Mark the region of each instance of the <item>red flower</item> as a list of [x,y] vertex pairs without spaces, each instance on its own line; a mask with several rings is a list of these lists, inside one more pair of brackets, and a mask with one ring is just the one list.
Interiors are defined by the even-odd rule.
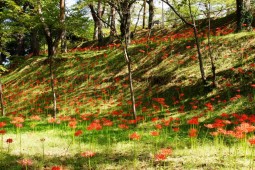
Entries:
[[21,159],[23,160],[19,160],[18,163],[23,166],[29,166],[33,164],[32,160],[28,159]]
[[4,122],[0,122],[0,128],[4,128],[2,127],[6,126],[6,123]]
[[8,143],[12,143],[13,141],[13,139],[9,138],[5,141]]
[[96,122],[92,122],[87,128],[87,130],[101,130],[102,128],[101,124]]
[[125,124],[119,124],[118,127],[122,129],[128,129],[129,127]]
[[77,121],[75,120],[73,120],[69,122],[69,127],[75,129],[77,124]]
[[154,126],[158,129],[162,129],[162,125],[161,124],[157,124]]
[[86,158],[89,157],[93,157],[96,153],[91,151],[88,151],[81,153],[81,156]]
[[62,168],[58,166],[54,166],[50,169],[53,170],[62,170]]
[[255,136],[253,137],[248,140],[251,145],[255,145]]
[[166,159],[166,155],[161,153],[157,154],[155,154],[154,159],[155,157],[155,161],[162,161]]
[[82,130],[78,130],[75,132],[75,136],[79,136],[82,135],[83,131]]
[[6,130],[0,130],[0,134],[3,135],[6,133]]
[[198,125],[199,123],[198,121],[198,117],[194,117],[186,122],[189,124],[192,125]]
[[139,140],[140,139],[140,135],[135,132],[133,134],[129,135],[129,138],[135,140]]
[[163,148],[160,150],[160,154],[161,153],[168,156],[172,154],[172,149],[170,148]]
[[189,129],[189,136],[192,137],[196,137],[197,135],[197,130],[198,129],[193,128]]
[[159,132],[157,131],[153,131],[149,134],[151,134],[151,136],[159,136]]

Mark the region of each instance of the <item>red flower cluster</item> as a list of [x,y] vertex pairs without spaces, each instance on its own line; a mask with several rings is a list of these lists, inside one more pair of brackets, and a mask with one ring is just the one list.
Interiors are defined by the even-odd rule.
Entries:
[[170,148],[162,148],[158,153],[154,155],[155,162],[156,161],[162,161],[166,159],[166,158],[172,154],[172,149]]
[[95,156],[96,153],[91,151],[86,151],[82,153],[81,152],[81,156],[87,158],[87,157],[91,157]]
[[130,140],[131,139],[134,140],[138,140],[142,137],[140,135],[135,132],[129,135]]

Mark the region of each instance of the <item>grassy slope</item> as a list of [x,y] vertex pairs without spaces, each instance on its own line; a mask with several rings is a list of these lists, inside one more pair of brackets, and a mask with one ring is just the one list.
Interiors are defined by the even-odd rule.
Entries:
[[[49,73],[46,56],[34,57],[20,62],[19,66],[3,77],[6,107],[9,118],[2,118],[9,123],[11,117],[22,115],[28,118],[32,115],[39,115],[44,119],[36,124],[35,132],[31,127],[34,121],[26,119],[21,137],[22,145],[20,151],[19,138],[13,125],[7,124],[7,133],[4,137],[4,141],[8,138],[13,138],[14,142],[11,146],[11,151],[7,153],[8,146],[4,142],[4,149],[0,154],[0,169],[21,169],[16,161],[21,158],[30,158],[34,160],[33,168],[41,169],[57,165],[61,165],[67,169],[88,169],[87,159],[80,157],[80,152],[90,149],[98,153],[91,161],[92,167],[96,169],[131,169],[135,167],[141,169],[159,168],[164,169],[214,169],[249,168],[249,155],[251,150],[239,149],[249,147],[245,144],[241,143],[230,137],[224,137],[224,144],[215,142],[203,124],[212,122],[223,113],[254,114],[254,107],[252,102],[253,90],[251,86],[253,82],[254,68],[251,64],[254,60],[254,33],[226,34],[226,28],[215,33],[225,35],[212,37],[212,44],[213,54],[216,60],[218,89],[204,90],[201,84],[198,62],[190,30],[172,34],[163,35],[159,32],[155,32],[148,45],[145,38],[138,38],[130,47],[129,51],[133,61],[134,83],[139,115],[143,118],[136,128],[128,121],[133,118],[124,115],[130,111],[127,75],[127,69],[122,55],[121,48],[108,48],[101,50],[86,50],[78,52],[72,52],[55,58],[55,68],[59,115],[72,117],[78,119],[78,128],[84,131],[79,143],[78,137],[72,144],[72,135],[74,131],[68,127],[68,123],[63,117],[58,119],[62,123],[53,125],[47,122],[52,112],[51,96],[49,82]],[[198,139],[193,145],[188,136],[189,125],[185,122],[195,116],[199,116],[200,123]],[[89,131],[85,129],[92,120],[99,119],[102,123],[103,117],[113,121],[114,125],[110,128],[106,127],[100,131]],[[166,161],[158,162],[153,161],[153,156],[159,149],[170,146],[173,150],[173,155],[168,157]],[[161,136],[151,138],[150,131],[156,130],[155,125],[167,121],[171,117],[180,117],[168,126],[160,130]],[[206,40],[202,40],[202,52],[207,75],[209,81],[211,73]],[[130,141],[127,136],[135,131],[142,136],[141,141]],[[164,98],[167,107],[162,106],[152,98]],[[42,138],[45,138],[45,158],[42,157]],[[118,124],[125,124],[129,126],[128,130],[119,129]],[[90,121],[84,121],[81,115],[89,117]],[[181,130],[177,133],[173,131],[174,126]],[[212,106],[213,110],[207,108],[209,102]],[[119,112],[123,112],[120,117],[115,114]],[[152,122],[153,117],[160,120]],[[133,152],[134,147],[138,152]]]

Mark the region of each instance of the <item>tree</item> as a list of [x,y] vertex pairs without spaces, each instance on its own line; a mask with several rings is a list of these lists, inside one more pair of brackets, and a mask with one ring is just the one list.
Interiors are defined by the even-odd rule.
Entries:
[[198,57],[199,61],[199,65],[201,76],[202,81],[204,85],[207,85],[207,83],[205,75],[203,63],[202,59],[202,55],[201,53],[199,40],[198,35],[198,33],[194,17],[192,13],[191,7],[191,3],[190,0],[188,0],[188,4],[190,16],[192,20],[192,23],[190,23],[176,11],[174,7],[170,4],[168,0],[162,0],[163,2],[167,4],[178,17],[187,25],[193,29],[195,41],[196,44]]
[[243,30],[243,26],[245,25],[249,28],[251,28],[251,24],[253,19],[250,9],[250,4],[251,6],[250,0],[236,0],[236,19],[237,21],[236,32],[239,32]]
[[143,5],[143,23],[142,27],[144,30],[145,26],[146,12],[146,0],[144,0]]
[[[41,1],[39,0],[37,0],[37,5],[39,17],[44,29],[44,32],[46,40],[48,47],[48,57],[49,61],[50,73],[51,86],[53,97],[53,105],[54,117],[56,117],[57,111],[57,105],[55,89],[54,84],[53,62],[53,58],[56,53],[56,49],[58,46],[60,40],[63,35],[64,30],[63,27],[65,15],[65,0],[60,0],[59,5],[60,10],[59,15],[59,16],[57,19],[57,21],[50,22],[47,23],[47,20],[45,19],[45,15],[43,14],[42,9]],[[53,30],[50,26],[56,22],[60,24],[55,28],[54,33]],[[54,3],[55,2],[50,2],[53,3],[53,4],[50,5],[54,5]],[[51,20],[52,21],[52,17]]]
[[153,25],[154,13],[155,9],[153,0],[148,0],[147,3],[148,1],[149,9],[149,15],[148,24],[148,28],[151,29]]
[[115,21],[116,19],[116,11],[114,7],[111,7],[110,12],[110,39],[112,40],[115,35],[117,34]]
[[120,27],[121,35],[120,39],[122,42],[123,49],[124,55],[125,60],[128,68],[128,74],[129,84],[130,94],[132,105],[132,110],[134,119],[137,120],[136,108],[135,104],[135,100],[133,84],[132,73],[132,61],[130,56],[128,52],[128,47],[130,39],[130,34],[131,14],[131,8],[132,6],[135,2],[135,0],[109,0],[108,2],[111,6],[115,8],[115,9],[118,13],[120,18]]
[[94,40],[98,40],[99,44],[102,43],[103,39],[102,24],[101,20],[103,15],[104,11],[102,8],[102,4],[101,0],[98,0],[97,5],[97,9],[95,9],[93,4],[91,2],[89,5],[89,9],[90,7],[92,17],[94,21],[94,34],[93,38]]

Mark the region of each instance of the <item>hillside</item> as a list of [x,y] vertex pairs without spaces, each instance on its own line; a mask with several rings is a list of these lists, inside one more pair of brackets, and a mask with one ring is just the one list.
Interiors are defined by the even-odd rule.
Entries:
[[[254,152],[248,141],[253,135],[254,129],[254,73],[255,69],[254,58],[255,41],[253,32],[243,32],[235,35],[229,25],[222,27],[215,27],[212,31],[211,43],[212,53],[215,58],[217,88],[203,88],[192,30],[187,28],[174,32],[156,29],[148,41],[145,31],[140,31],[130,45],[129,52],[132,58],[132,66],[138,114],[138,124],[136,128],[132,119],[127,74],[127,69],[120,44],[111,44],[101,48],[91,47],[85,47],[73,50],[66,54],[56,56],[54,60],[55,83],[57,96],[58,116],[56,120],[52,117],[52,107],[49,71],[47,57],[43,55],[22,60],[12,68],[10,72],[1,78],[4,85],[4,95],[7,117],[1,118],[0,122],[5,122],[7,126],[1,128],[8,132],[2,136],[2,149],[0,153],[0,169],[22,169],[17,160],[24,159],[32,159],[31,169],[48,169],[56,165],[60,166],[64,169],[205,169],[252,169]],[[211,84],[211,66],[207,44],[206,31],[200,33],[203,59],[207,78]],[[82,153],[88,150],[95,152],[95,155],[88,156]],[[10,137],[15,141],[9,145],[5,141]],[[17,122],[23,124],[22,128],[15,126]],[[83,132],[80,136],[76,134],[78,129]],[[169,151],[166,155],[162,148]],[[21,117],[24,121],[19,122]]]

